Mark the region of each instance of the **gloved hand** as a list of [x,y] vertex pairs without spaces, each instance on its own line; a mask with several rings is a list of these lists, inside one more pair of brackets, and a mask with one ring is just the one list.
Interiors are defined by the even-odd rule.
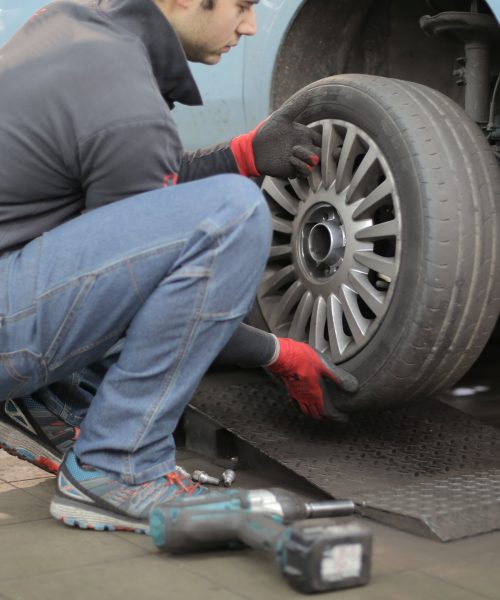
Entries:
[[358,383],[355,377],[341,368],[333,364],[328,357],[306,344],[286,338],[277,338],[280,346],[278,359],[266,367],[270,372],[278,376],[284,384],[291,400],[295,402],[301,411],[315,419],[347,420],[345,416],[340,413],[334,406],[335,386],[353,394],[358,388]]
[[267,175],[284,179],[289,178],[301,177],[306,178],[320,161],[322,136],[319,132],[304,125],[294,121],[306,107],[308,101],[306,97],[299,102],[295,101],[286,103],[261,123],[251,132],[238,136],[231,141],[230,146],[241,174],[249,176]]

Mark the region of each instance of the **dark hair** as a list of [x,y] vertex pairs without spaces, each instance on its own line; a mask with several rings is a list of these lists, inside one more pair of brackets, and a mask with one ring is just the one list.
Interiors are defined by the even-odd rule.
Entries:
[[203,0],[202,3],[202,7],[209,10],[213,9],[213,8],[215,4],[215,0]]

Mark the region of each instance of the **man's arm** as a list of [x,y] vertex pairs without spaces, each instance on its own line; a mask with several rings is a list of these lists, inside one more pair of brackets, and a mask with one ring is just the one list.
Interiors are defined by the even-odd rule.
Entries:
[[201,179],[217,174],[230,173],[240,173],[237,163],[230,147],[230,143],[223,143],[221,144],[191,152],[185,152],[183,156],[178,176],[179,183]]
[[306,107],[305,101],[299,102],[295,101],[286,103],[252,131],[234,138],[229,142],[194,152],[185,153],[181,165],[179,176],[179,182],[189,181],[222,173],[239,173],[246,176],[255,177],[266,175],[283,178],[307,177],[315,166],[320,163],[321,149],[321,133],[296,121]]

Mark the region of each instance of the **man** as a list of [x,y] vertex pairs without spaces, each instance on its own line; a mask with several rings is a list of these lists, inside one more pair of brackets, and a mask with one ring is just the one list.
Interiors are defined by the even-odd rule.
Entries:
[[[268,255],[270,239],[269,213],[261,193],[249,177],[263,175],[286,177],[306,176],[319,161],[319,134],[293,121],[304,107],[284,106],[259,127],[220,146],[195,153],[184,153],[170,112],[176,102],[197,105],[202,101],[185,58],[213,65],[245,36],[255,35],[254,0],[73,0],[52,3],[39,11],[2,50],[0,68],[0,397],[5,408],[0,423],[0,445],[15,454],[55,472],[65,451],[50,512],[65,524],[97,529],[128,529],[144,533],[151,506],[180,495],[203,492],[176,472],[172,432],[204,373],[216,358],[247,366],[265,365],[285,382],[291,396],[303,411],[318,419],[336,414],[321,385],[328,378],[353,391],[356,382],[306,345],[280,339],[240,324],[250,307]],[[88,380],[89,366],[114,352],[118,357],[103,373],[102,381]],[[82,424],[76,442],[75,425]]]

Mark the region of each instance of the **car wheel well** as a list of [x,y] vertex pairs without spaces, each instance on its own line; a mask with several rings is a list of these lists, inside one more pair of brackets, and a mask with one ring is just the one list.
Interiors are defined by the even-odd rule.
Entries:
[[[427,36],[420,28],[418,18],[433,11],[427,0],[407,0],[403,3],[390,0],[358,0],[354,12],[351,0],[308,0],[303,6],[289,29],[280,49],[275,67],[272,90],[272,105],[275,109],[296,91],[309,83],[327,76],[346,73],[360,73],[390,77],[417,82],[438,90],[463,105],[463,89],[455,84],[453,72],[456,67],[456,59],[463,55],[463,46],[455,41]],[[459,9],[460,0],[455,0]]]

